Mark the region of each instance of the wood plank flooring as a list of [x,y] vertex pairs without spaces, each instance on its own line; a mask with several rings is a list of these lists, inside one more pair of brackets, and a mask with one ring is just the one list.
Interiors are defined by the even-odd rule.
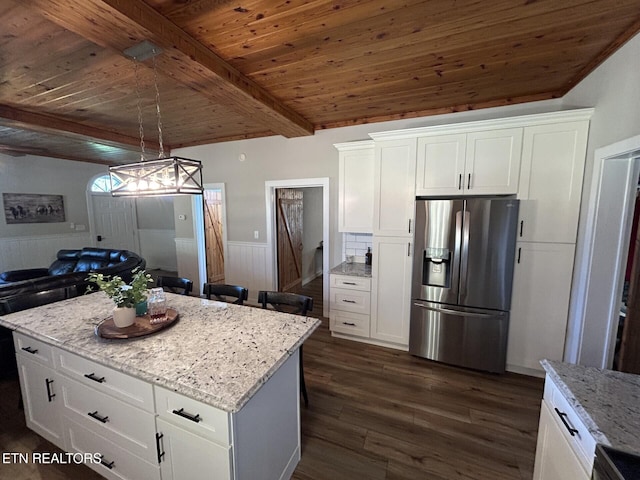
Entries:
[[[463,479],[520,480],[531,479],[543,380],[513,374],[495,375],[454,368],[413,357],[408,353],[331,337],[324,318],[323,324],[304,345],[305,374],[310,403],[308,409],[301,405],[302,425],[302,458],[293,476],[294,480],[406,480],[427,479],[440,480]],[[18,380],[1,380],[0,385],[0,452],[58,451],[54,446],[26,428],[22,411],[18,409]],[[72,480],[101,478],[84,466],[20,465],[0,464],[0,477],[15,480]]]
[[310,408],[302,408],[302,459],[293,477],[297,480],[324,479],[412,479],[531,479],[543,382],[539,379],[512,374],[496,375],[455,368],[411,356],[408,353],[331,337],[325,319],[322,326],[304,345],[305,377],[310,398]]

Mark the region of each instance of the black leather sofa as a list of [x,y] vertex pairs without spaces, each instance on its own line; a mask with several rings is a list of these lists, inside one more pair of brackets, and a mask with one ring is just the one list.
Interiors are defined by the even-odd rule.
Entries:
[[79,250],[60,250],[55,261],[47,268],[40,268],[8,271],[0,274],[0,315],[14,312],[84,294],[89,284],[87,280],[88,272],[98,272],[107,275],[119,275],[127,282],[131,280],[133,270],[137,268],[145,268],[146,264],[145,260],[135,253],[127,250],[120,250],[86,247]]

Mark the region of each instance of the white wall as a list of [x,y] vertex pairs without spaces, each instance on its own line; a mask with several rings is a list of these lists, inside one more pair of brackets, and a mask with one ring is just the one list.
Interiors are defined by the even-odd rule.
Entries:
[[[586,234],[587,220],[592,213],[588,211],[592,193],[591,189],[594,173],[594,153],[597,149],[640,134],[640,35],[637,35],[626,44],[573,89],[563,99],[563,105],[567,107],[577,106],[594,106],[595,110],[590,127],[588,147],[576,255],[577,262],[574,272],[574,293],[585,280],[584,273],[586,260]],[[599,320],[590,315],[591,319],[582,329],[582,305],[577,303],[582,300],[573,294],[568,329],[568,346],[564,359],[582,364],[601,366],[603,337],[601,332],[607,328],[603,325],[608,319],[603,315]],[[620,190],[624,189],[626,185],[620,185]],[[619,233],[612,231],[612,237]]]
[[[89,245],[89,222],[86,195],[87,184],[95,175],[106,172],[106,167],[102,165],[48,158],[28,155],[15,157],[0,153],[0,193],[26,193],[63,195],[66,222],[52,223],[6,224],[3,205],[0,221],[0,271],[21,268],[48,267],[55,258],[55,254],[59,248],[77,248]],[[71,223],[77,227],[72,230]]]

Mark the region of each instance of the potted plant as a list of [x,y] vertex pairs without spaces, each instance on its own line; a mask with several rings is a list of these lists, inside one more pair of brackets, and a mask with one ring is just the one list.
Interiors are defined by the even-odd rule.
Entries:
[[[111,276],[93,272],[89,273],[88,281],[95,283],[97,287],[113,300],[116,305],[113,312],[113,319],[116,327],[123,328],[131,325],[135,322],[136,310],[136,305],[145,301],[147,297],[147,284],[153,282],[150,274],[148,274],[143,270],[133,269],[134,274],[130,283],[128,285],[119,275]],[[90,285],[88,291],[92,290]]]

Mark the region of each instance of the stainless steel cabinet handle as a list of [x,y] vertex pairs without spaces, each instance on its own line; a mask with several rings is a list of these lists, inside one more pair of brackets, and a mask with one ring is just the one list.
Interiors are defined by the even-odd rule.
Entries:
[[352,300],[342,299],[342,302],[347,303],[349,303],[354,304],[358,302]]
[[412,221],[410,218],[408,221],[408,233],[411,233],[411,225]]
[[342,282],[343,285],[354,285],[352,286],[358,285],[354,282]]
[[519,246],[518,251],[517,263],[520,264],[521,260],[521,246],[520,248]]
[[471,173],[469,173],[468,176],[468,180],[467,189],[470,189],[471,183]]
[[22,350],[27,352],[31,354],[36,354],[38,351],[38,349],[32,349],[31,347],[27,346],[28,347],[23,347],[21,348]]
[[579,431],[571,426],[566,419],[567,415],[566,413],[562,412],[556,407],[554,407],[554,409],[556,413],[560,418],[562,422],[567,429],[571,436],[575,436]]
[[459,180],[458,189],[461,190],[462,188],[462,174],[459,174]]
[[356,324],[355,323],[347,322],[342,322],[343,325],[352,326],[356,326]]
[[411,246],[410,242],[408,243],[407,256],[411,256],[411,254],[410,250]]
[[523,225],[524,221],[522,219],[520,223],[520,227],[519,236],[522,237],[523,235]]

